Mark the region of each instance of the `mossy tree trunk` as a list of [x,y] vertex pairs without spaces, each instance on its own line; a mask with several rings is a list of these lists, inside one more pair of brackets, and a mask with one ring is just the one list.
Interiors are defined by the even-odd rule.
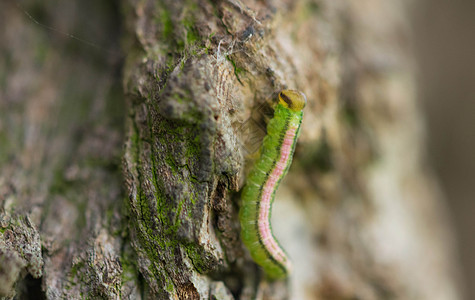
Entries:
[[[423,132],[415,99],[407,20],[409,8],[404,2],[307,0],[293,1],[221,1],[123,0],[120,17],[115,5],[89,0],[60,5],[52,1],[15,3],[8,1],[0,4],[0,55],[0,170],[0,297],[41,293],[49,299],[63,298],[256,299],[459,299],[449,229],[436,185],[424,163],[421,139]],[[276,93],[284,88],[300,89],[307,95],[308,103],[292,168],[277,194],[272,220],[277,235],[295,263],[294,273],[288,280],[268,282],[250,258],[239,237],[239,191],[263,135]],[[123,65],[121,74],[118,38],[122,34]],[[118,31],[120,18],[124,30]]]

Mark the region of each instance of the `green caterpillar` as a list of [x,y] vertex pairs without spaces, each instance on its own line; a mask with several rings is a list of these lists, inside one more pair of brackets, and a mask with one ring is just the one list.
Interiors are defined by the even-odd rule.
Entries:
[[303,109],[306,104],[306,98],[303,93],[293,90],[284,90],[279,93],[279,102],[274,112],[274,116],[267,125],[267,133],[260,150],[260,155],[249,175],[242,193],[242,205],[240,211],[241,233],[242,239],[256,263],[263,267],[269,279],[277,279],[286,277],[290,272],[292,267],[291,262],[273,235],[271,229],[270,221],[271,217],[271,208],[275,194],[281,180],[285,175],[290,167],[301,125],[303,114]]

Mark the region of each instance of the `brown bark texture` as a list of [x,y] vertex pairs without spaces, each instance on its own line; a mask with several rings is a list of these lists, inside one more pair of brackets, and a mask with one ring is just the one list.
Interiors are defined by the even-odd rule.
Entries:
[[[222,0],[123,0],[120,9],[115,2],[85,1],[59,1],[8,1],[0,3],[0,234],[0,296],[6,298],[36,296],[51,299],[67,298],[148,299],[460,299],[450,228],[438,189],[424,160],[424,130],[416,100],[408,23],[409,1],[280,0],[256,1]],[[272,218],[273,231],[294,262],[293,274],[286,280],[268,281],[250,257],[239,237],[239,193],[264,135],[277,93],[284,88],[298,89],[306,93],[308,101],[293,164],[276,195]]]

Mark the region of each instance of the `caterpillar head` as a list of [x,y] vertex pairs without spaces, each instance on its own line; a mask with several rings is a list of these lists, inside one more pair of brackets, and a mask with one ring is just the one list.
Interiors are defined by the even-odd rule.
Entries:
[[279,94],[279,103],[285,107],[293,111],[297,112],[303,110],[307,102],[306,97],[302,92],[295,90],[282,90]]

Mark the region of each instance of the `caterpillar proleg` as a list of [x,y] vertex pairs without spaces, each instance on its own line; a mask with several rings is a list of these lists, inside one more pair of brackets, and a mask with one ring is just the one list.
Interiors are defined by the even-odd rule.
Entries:
[[290,260],[272,233],[270,221],[271,217],[271,210],[275,194],[280,182],[290,167],[300,129],[304,108],[306,104],[306,98],[303,93],[293,90],[284,90],[279,93],[279,101],[274,112],[274,116],[267,125],[267,132],[260,150],[260,156],[248,176],[246,184],[242,192],[242,202],[240,210],[241,234],[243,242],[249,250],[254,261],[262,267],[270,279],[284,278],[290,273],[292,266]]

